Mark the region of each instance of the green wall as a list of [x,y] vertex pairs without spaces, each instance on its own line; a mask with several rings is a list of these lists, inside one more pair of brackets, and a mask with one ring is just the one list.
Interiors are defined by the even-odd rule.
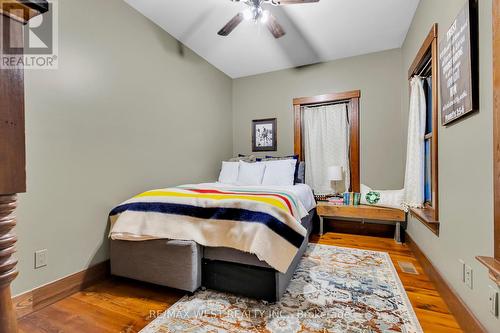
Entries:
[[400,82],[401,72],[401,51],[398,49],[339,60],[297,69],[290,69],[233,80],[233,118],[234,154],[243,153],[251,153],[251,123],[253,119],[270,118],[278,117],[278,155],[293,154],[293,98],[356,90],[361,90],[360,110],[361,160],[361,181],[374,188],[383,189],[399,189],[403,187],[404,171],[402,132]]
[[[13,293],[17,294],[81,270],[108,257],[107,216],[111,208],[135,194],[153,188],[214,179],[222,161],[232,155],[231,79],[188,49],[181,56],[177,41],[121,0],[65,0],[59,2],[60,63],[58,70],[26,70],[26,118],[28,193],[20,195],[19,221],[16,231],[19,235],[18,251],[20,276],[14,282]],[[48,248],[48,267],[34,270],[34,250]]]
[[[462,6],[463,0],[422,0],[402,48],[314,65],[232,80],[188,49],[181,54],[176,40],[120,0],[89,1],[60,0],[60,68],[55,71],[26,71],[26,113],[28,176],[28,193],[20,195],[19,223],[16,231],[19,235],[18,251],[20,275],[14,282],[13,291],[17,294],[76,272],[108,258],[106,216],[110,209],[133,194],[148,189],[215,179],[221,161],[234,154],[251,152],[251,123],[252,119],[278,117],[278,155],[291,154],[293,150],[292,98],[361,89],[361,181],[375,188],[399,189],[403,186],[408,110],[408,92],[407,71],[432,24],[438,22],[441,38]],[[439,128],[440,147],[440,189],[441,235],[436,237],[418,221],[410,219],[408,232],[445,278],[486,327],[493,333],[500,322],[488,312],[488,286],[492,285],[484,268],[475,260],[474,255],[493,255],[492,120],[492,71],[491,0],[480,0],[480,112],[450,126]],[[470,290],[460,281],[460,258],[474,269],[474,289]],[[49,251],[49,266],[38,270],[33,270],[33,252],[44,247]]]
[[[492,69],[492,0],[480,0],[480,107],[480,112],[446,127],[439,125],[439,179],[440,237],[436,236],[417,220],[411,218],[408,232],[442,275],[491,333],[499,330],[500,321],[488,312],[488,286],[494,284],[489,279],[486,270],[474,257],[478,255],[493,255],[493,168],[492,104],[493,100]],[[407,71],[417,52],[434,23],[439,23],[439,41],[445,34],[465,2],[461,0],[421,0],[420,4],[402,49],[403,61],[403,75],[401,79],[404,139],[405,139],[408,117],[408,90]],[[460,258],[473,268],[473,290],[468,289],[461,280],[461,267]]]

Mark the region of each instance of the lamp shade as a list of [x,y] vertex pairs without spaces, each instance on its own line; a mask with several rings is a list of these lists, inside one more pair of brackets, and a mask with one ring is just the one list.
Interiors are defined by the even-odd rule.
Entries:
[[333,181],[339,181],[343,180],[342,166],[330,166],[328,169],[327,174],[328,180]]

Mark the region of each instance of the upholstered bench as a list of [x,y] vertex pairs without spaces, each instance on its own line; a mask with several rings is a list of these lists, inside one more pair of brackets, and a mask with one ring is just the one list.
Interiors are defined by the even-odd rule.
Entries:
[[164,240],[154,240],[137,242],[112,240],[110,247],[111,274],[165,286],[186,291],[193,292],[201,286],[201,263],[203,254],[203,250],[201,246],[192,241]]

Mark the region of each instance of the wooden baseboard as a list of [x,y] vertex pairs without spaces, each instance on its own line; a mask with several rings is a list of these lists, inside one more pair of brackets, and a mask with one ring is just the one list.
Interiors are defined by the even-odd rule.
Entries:
[[103,262],[71,275],[42,286],[12,298],[17,318],[23,317],[35,311],[39,310],[64,298],[69,296],[74,293],[80,291],[97,282],[104,279],[110,275],[110,267],[109,260]]
[[410,235],[406,234],[406,240],[407,244],[410,248],[426,273],[434,283],[438,291],[447,304],[451,312],[455,317],[464,332],[471,333],[486,333],[487,331],[470,310],[454,290],[447,283],[415,242]]

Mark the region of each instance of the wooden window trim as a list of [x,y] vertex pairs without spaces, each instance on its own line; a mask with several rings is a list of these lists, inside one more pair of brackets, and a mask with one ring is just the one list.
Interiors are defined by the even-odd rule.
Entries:
[[299,156],[299,160],[304,161],[302,133],[302,122],[303,116],[302,111],[304,106],[321,104],[345,102],[349,104],[350,138],[350,156],[351,190],[355,192],[360,192],[360,142],[359,111],[361,91],[359,90],[345,92],[328,94],[310,97],[295,98],[293,101],[294,117],[294,148],[295,154]]
[[438,236],[439,236],[439,221],[435,220],[433,216],[433,215],[434,210],[430,207],[428,206],[423,208],[414,208],[410,209],[410,214],[421,222],[431,231]]
[[431,150],[432,164],[432,182],[431,186],[432,192],[432,205],[427,204],[422,208],[414,208],[410,210],[411,214],[420,221],[435,234],[439,236],[439,223],[438,170],[439,141],[438,140],[439,108],[438,94],[439,88],[438,70],[439,66],[438,61],[438,25],[434,24],[424,41],[409,69],[408,76],[409,81],[418,71],[426,55],[431,51],[432,61],[432,116],[433,120],[432,129],[432,133],[427,135],[426,138],[432,138]]
[[487,267],[489,272],[490,278],[500,287],[500,0],[493,0],[493,55],[493,90],[494,94],[493,103],[493,150],[494,172],[493,178],[494,198],[494,257],[478,256],[477,260]]

